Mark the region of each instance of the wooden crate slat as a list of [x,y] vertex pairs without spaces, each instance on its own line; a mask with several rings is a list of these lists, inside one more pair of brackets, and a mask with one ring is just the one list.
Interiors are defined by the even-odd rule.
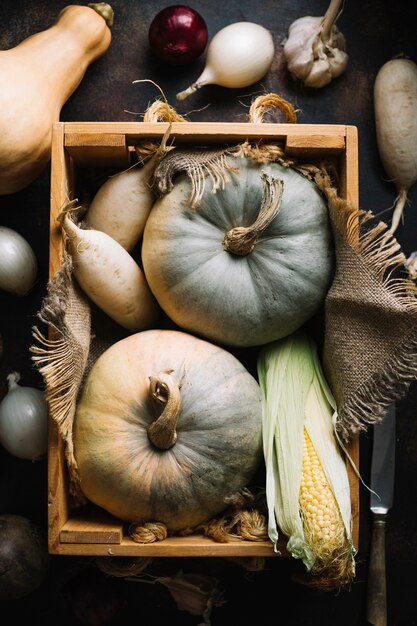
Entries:
[[348,449],[348,453],[352,462],[352,464],[348,458],[346,462],[350,491],[351,505],[352,527],[352,540],[354,545],[358,550],[359,542],[359,500],[360,496],[359,489],[359,483],[357,471],[359,470],[359,437],[355,436],[349,444]]
[[106,544],[121,544],[123,537],[123,525],[122,521],[112,520],[107,521],[94,516],[90,518],[86,517],[82,518],[76,517],[72,519],[68,519],[61,529],[59,536],[60,542],[67,543],[84,544],[82,543],[95,544],[99,543]]
[[331,154],[340,155],[345,149],[345,135],[333,135],[329,136],[318,134],[313,135],[291,135],[287,136],[286,141],[285,150],[287,155],[302,158],[306,158],[313,152],[315,157]]
[[168,538],[160,542],[141,544],[135,542],[125,537],[119,544],[94,543],[86,542],[82,544],[61,542],[55,553],[60,554],[87,556],[87,555],[108,556],[162,557],[273,557],[288,556],[283,543],[281,553],[275,552],[271,543],[267,541],[259,542],[254,542],[239,540],[226,543],[217,543],[209,538],[197,536],[191,536],[187,538],[179,537]]
[[[59,533],[61,528],[68,518],[69,512],[67,476],[62,439],[59,435],[57,427],[50,414],[49,416],[48,437],[48,542],[50,551],[56,550],[60,543]],[[51,161],[51,192],[50,225],[49,275],[51,279],[60,266],[63,249],[63,243],[61,229],[57,222],[57,217],[63,205],[68,201],[70,192],[71,166],[70,160],[65,155],[63,146],[64,140],[64,123],[55,123],[53,130]],[[49,329],[49,339],[55,338],[53,329]]]
[[64,204],[70,200],[72,171],[72,164],[68,156],[64,150],[64,123],[56,123],[53,128],[53,132],[51,154],[51,190],[50,213],[50,243],[49,266],[49,275],[51,279],[58,269],[59,269],[63,252],[63,241],[61,228],[57,221],[57,218]]
[[122,133],[94,133],[85,132],[76,134],[72,133],[64,135],[64,144],[66,151],[79,166],[99,166],[126,167],[129,163],[129,152],[126,143],[126,136]]
[[346,198],[353,206],[358,207],[359,205],[359,180],[358,157],[358,132],[356,127],[348,126],[347,128],[346,143],[346,149],[343,156],[344,160],[344,166],[342,169],[345,173],[345,175],[342,187],[342,192]]
[[[174,122],[171,126],[171,138],[185,142],[197,143],[202,142],[223,144],[259,138],[282,139],[299,136],[320,135],[324,137],[345,136],[346,132],[346,127],[342,125],[281,124],[267,123],[263,124],[243,123],[187,122]],[[124,133],[128,145],[144,139],[155,138],[161,138],[168,128],[169,124],[165,122],[153,123],[133,122],[65,122],[65,141],[68,142],[70,135],[89,134],[95,135],[99,134],[110,135]]]

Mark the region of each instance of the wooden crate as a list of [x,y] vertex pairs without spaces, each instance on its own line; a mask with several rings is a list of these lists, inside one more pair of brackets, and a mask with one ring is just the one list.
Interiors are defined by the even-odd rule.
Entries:
[[[163,541],[149,544],[137,544],[126,534],[124,523],[92,505],[73,512],[70,507],[67,488],[68,484],[63,442],[50,415],[49,426],[48,476],[49,551],[53,554],[161,557],[232,557],[277,556],[270,541],[253,542],[237,539],[224,544],[202,536],[170,537]],[[60,123],[54,124],[51,171],[50,270],[51,279],[60,266],[63,250],[61,230],[56,219],[62,206],[74,196],[77,170],[86,167],[126,168],[130,163],[135,144],[148,139],[160,140],[167,129],[167,123],[81,122]],[[358,155],[357,128],[350,126],[338,125],[223,123],[173,123],[171,133],[176,145],[235,145],[245,140],[264,139],[283,142],[287,155],[308,161],[323,156],[334,158],[340,177],[339,194],[354,203],[358,204]],[[356,475],[348,462],[352,508],[354,545],[358,547],[359,527],[359,483]],[[349,445],[349,455],[359,467],[359,443],[357,438]],[[281,555],[288,554],[285,549],[286,538],[281,534]]]

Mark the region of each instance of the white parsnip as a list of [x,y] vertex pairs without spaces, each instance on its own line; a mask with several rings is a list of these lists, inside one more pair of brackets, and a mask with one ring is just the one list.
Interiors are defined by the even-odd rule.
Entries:
[[158,161],[157,155],[155,155],[142,166],[137,165],[108,178],[96,193],[88,209],[85,219],[86,226],[106,233],[121,244],[128,252],[132,251],[142,235],[146,221],[155,199],[150,182],[153,172]]
[[379,70],[374,85],[374,102],[376,133],[379,154],[385,171],[391,182],[395,185],[397,192],[390,228],[391,233],[395,232],[401,220],[409,191],[417,180],[417,63],[405,57],[397,57],[386,62]]
[[68,248],[73,260],[74,270],[74,275],[79,285],[90,299],[111,318],[123,327],[132,332],[136,332],[152,327],[158,318],[159,308],[148,286],[142,270],[129,253],[116,241],[106,233],[96,230],[85,230],[78,227],[69,217],[68,207],[61,212],[58,219],[67,236],[68,242]]

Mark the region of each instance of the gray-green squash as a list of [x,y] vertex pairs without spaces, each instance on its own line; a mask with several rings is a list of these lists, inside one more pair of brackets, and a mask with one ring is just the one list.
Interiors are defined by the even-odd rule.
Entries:
[[154,205],[145,227],[142,251],[142,260],[148,284],[163,310],[180,328],[219,343],[232,346],[254,346],[264,344],[288,335],[300,327],[319,310],[332,280],[334,262],[333,247],[327,204],[314,183],[292,168],[275,163],[259,163],[243,157],[227,156],[228,165],[239,170],[229,172],[229,181],[213,194],[213,179],[208,176],[199,206],[191,209],[190,202],[192,187],[189,175],[183,172],[175,178],[172,190],[158,199]]
[[87,498],[120,519],[132,522],[162,522],[171,530],[193,527],[212,518],[227,507],[226,498],[248,485],[262,460],[261,423],[261,397],[258,383],[237,358],[224,349],[186,333],[174,330],[149,330],[132,335],[115,343],[98,358],[89,373],[76,412],[74,424],[74,451],[79,473],[81,489]]

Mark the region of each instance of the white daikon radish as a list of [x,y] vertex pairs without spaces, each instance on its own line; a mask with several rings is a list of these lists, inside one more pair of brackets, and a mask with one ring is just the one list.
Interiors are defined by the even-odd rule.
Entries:
[[377,142],[379,154],[386,173],[396,188],[397,194],[392,215],[390,230],[393,234],[398,226],[402,217],[409,190],[417,180],[417,63],[405,57],[398,57],[386,62],[380,69],[377,74],[374,86],[374,105]]
[[128,252],[132,251],[142,235],[146,221],[155,199],[151,187],[150,180],[159,158],[156,154],[142,166],[138,165],[123,171],[107,179],[94,196],[84,219],[86,226],[106,233],[121,244]]
[[90,299],[111,318],[126,329],[135,332],[152,327],[158,318],[159,308],[148,286],[142,270],[129,253],[120,244],[107,234],[97,230],[81,229],[70,219],[68,214],[75,202],[71,202],[61,213],[58,218],[68,238],[68,248],[73,260],[75,277],[79,285]]

